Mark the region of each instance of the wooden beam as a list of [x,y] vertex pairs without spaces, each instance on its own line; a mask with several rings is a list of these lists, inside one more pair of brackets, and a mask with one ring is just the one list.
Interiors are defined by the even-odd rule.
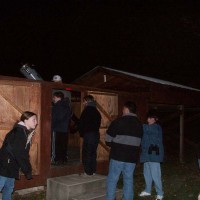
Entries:
[[177,105],[165,104],[161,104],[157,103],[159,104],[154,103],[150,103],[149,106],[151,108],[157,109],[159,111],[170,111],[171,110],[176,111],[180,110],[179,107],[181,106]]
[[20,108],[12,101],[4,94],[2,90],[0,90],[0,97],[1,95],[3,99],[4,98],[15,110],[22,114],[24,112],[20,109],[22,108]]
[[105,110],[98,102],[96,102],[97,106],[97,107],[107,118],[110,122],[113,120],[112,118]]

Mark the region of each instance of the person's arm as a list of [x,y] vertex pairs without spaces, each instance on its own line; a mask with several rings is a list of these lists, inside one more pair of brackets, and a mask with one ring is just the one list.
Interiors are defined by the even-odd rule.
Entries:
[[112,142],[114,138],[116,135],[116,125],[115,121],[113,121],[108,128],[106,132],[105,141],[106,145],[110,147],[112,146]]
[[15,156],[16,161],[20,167],[22,172],[23,172],[28,180],[32,179],[32,168],[30,163],[29,154],[29,150],[30,146],[27,147],[29,149],[24,149],[26,148],[26,140],[25,133],[21,132],[17,132],[15,136],[14,142],[12,146],[14,156]]
[[163,136],[162,129],[160,125],[158,125],[157,130],[157,134],[155,136],[158,142],[158,144],[162,144],[163,140]]
[[83,137],[86,123],[88,122],[86,122],[87,120],[86,121],[87,115],[87,111],[88,110],[84,109],[81,114],[78,126],[78,129],[81,137]]

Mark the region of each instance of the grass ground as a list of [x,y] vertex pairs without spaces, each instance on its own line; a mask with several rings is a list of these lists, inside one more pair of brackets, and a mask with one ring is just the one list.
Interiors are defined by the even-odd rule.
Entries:
[[[184,164],[180,164],[178,160],[164,163],[161,166],[162,170],[164,194],[164,200],[197,200],[197,197],[200,192],[200,172],[198,169],[197,161],[195,160],[191,161],[189,158]],[[138,196],[138,195],[144,188],[144,180],[142,172],[142,165],[138,165],[136,168],[135,172],[134,181],[134,186],[135,196],[134,200],[154,200],[156,194],[154,188],[152,191],[152,196],[143,198]],[[39,192],[41,193],[36,193],[24,196],[14,196],[14,200],[45,200],[45,192]],[[120,187],[124,186],[123,185],[122,179],[120,179],[118,185]]]
[[[198,169],[197,160],[192,160],[194,161],[188,160],[182,164],[177,160],[178,161],[168,162],[161,164],[162,172],[163,187],[164,193],[164,200],[197,200],[197,197],[200,192],[200,170]],[[152,196],[148,197],[139,197],[138,195],[144,188],[144,180],[142,172],[142,165],[136,167],[134,179],[134,186],[135,196],[134,200],[155,200],[155,199],[156,194],[153,186],[152,192]],[[120,188],[123,185],[122,180],[120,180],[118,184]]]

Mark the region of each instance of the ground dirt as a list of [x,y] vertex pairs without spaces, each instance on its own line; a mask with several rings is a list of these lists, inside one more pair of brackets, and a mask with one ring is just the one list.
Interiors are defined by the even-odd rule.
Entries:
[[[167,161],[161,164],[162,172],[162,176],[164,192],[164,200],[197,200],[197,197],[200,192],[200,172],[197,163],[197,159],[193,159],[192,162],[190,159],[185,161],[185,163],[180,164],[179,160]],[[144,180],[142,172],[142,164],[138,164],[136,168],[134,178],[134,187],[135,195],[134,200],[155,200],[155,196],[156,194],[153,186],[152,192],[152,196],[143,198],[139,197],[138,195],[144,188]],[[14,194],[13,197],[14,200],[45,200],[45,196],[46,192],[42,191],[43,192],[37,192],[27,195],[21,196]],[[122,178],[119,179],[118,187],[122,188],[123,184]]]

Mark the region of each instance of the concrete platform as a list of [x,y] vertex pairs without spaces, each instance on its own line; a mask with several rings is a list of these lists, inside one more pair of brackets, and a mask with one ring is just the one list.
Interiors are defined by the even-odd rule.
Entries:
[[[46,199],[49,200],[99,200],[103,200],[105,199],[106,183],[106,176],[100,175],[86,176],[77,174],[73,174],[73,175],[58,177],[47,179],[47,192]],[[117,190],[117,199],[121,199],[121,190]]]

